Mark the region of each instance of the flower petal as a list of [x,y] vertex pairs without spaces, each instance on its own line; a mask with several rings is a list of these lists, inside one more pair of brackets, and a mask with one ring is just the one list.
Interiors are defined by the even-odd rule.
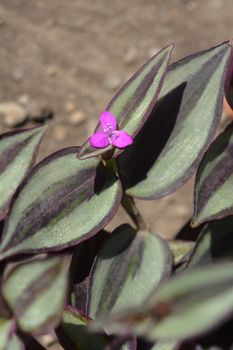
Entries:
[[102,148],[106,147],[110,144],[109,139],[107,135],[107,134],[102,131],[98,131],[91,136],[89,141],[91,145],[92,146],[96,148]]
[[112,140],[113,145],[119,148],[124,148],[133,143],[133,140],[131,136],[126,133],[127,132],[120,130],[122,131],[115,131],[115,136]]
[[106,111],[105,111],[101,113],[100,117],[100,121],[103,128],[105,128],[107,126],[111,125],[112,129],[112,131],[115,131],[117,128],[117,121],[115,117],[110,113],[112,112]]

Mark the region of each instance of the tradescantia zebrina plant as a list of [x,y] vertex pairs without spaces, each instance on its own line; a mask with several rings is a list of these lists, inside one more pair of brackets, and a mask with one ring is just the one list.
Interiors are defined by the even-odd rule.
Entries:
[[[101,115],[97,126],[83,146],[73,146],[57,151],[35,165],[35,158],[45,127],[9,132],[0,136],[0,206],[1,228],[0,259],[0,350],[46,349],[40,342],[40,335],[51,333],[58,347],[67,350],[125,350],[232,349],[233,299],[233,124],[229,124],[223,132],[215,138],[222,113],[224,95],[232,106],[233,52],[231,41],[195,54],[174,63],[169,63],[173,45],[167,46],[142,66],[111,100]],[[150,229],[135,205],[135,199],[156,200],[178,190],[195,173],[193,217],[176,235],[173,241],[166,241]],[[121,205],[132,219],[132,225],[123,223],[110,233],[106,227]]]

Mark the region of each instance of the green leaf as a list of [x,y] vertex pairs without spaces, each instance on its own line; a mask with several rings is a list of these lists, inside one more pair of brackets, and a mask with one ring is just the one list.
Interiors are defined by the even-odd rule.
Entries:
[[233,180],[233,123],[231,123],[222,134],[220,134],[210,147],[203,158],[198,170],[195,183],[194,213],[193,220],[193,225],[197,226],[204,222],[221,218],[233,214],[233,200],[231,192],[232,192]]
[[161,340],[175,340],[179,341],[205,333],[216,327],[222,323],[232,315],[233,309],[233,263],[222,263],[187,271],[174,277],[165,283],[152,294],[150,298],[139,307],[102,320],[104,321],[99,320],[97,324],[103,327],[107,325],[109,332],[121,334],[127,326],[128,332],[133,335],[143,336],[152,341]]
[[24,350],[25,348],[24,344],[22,342],[18,336],[14,334],[11,338],[7,345],[7,346],[6,350]]
[[[155,55],[138,70],[121,88],[112,99],[106,108],[109,111],[115,116],[118,122],[119,129],[122,129],[132,136],[135,137],[139,130],[140,130],[147,119],[156,101],[162,85],[167,68],[171,53],[173,49],[173,45],[169,45]],[[102,154],[111,149],[111,147],[103,149],[98,149],[91,147],[88,140],[82,147],[78,157],[82,159],[95,156]],[[118,149],[113,150],[114,156],[118,156],[121,151]],[[99,129],[100,125],[99,123],[95,131]]]
[[87,240],[78,245],[73,253],[70,268],[69,281],[70,279],[70,303],[81,312],[85,312],[87,293],[88,278],[95,258],[96,258],[98,252],[109,234],[109,232],[102,230],[101,232]]
[[13,320],[8,319],[0,318],[0,350],[24,350],[24,346],[23,344],[16,334],[14,334],[15,325],[15,321]]
[[174,263],[176,265],[182,262],[190,253],[193,249],[195,244],[194,242],[183,241],[177,240],[171,240],[173,241],[168,241],[169,247],[173,253]]
[[189,260],[188,267],[192,267],[201,265],[202,266],[221,260],[229,260],[233,261],[233,216],[231,216],[226,218],[206,224],[202,230],[199,238],[192,255]]
[[62,346],[67,350],[103,350],[108,343],[108,339],[106,335],[102,332],[103,333],[95,333],[91,332],[87,326],[90,321],[88,318],[81,314],[76,310],[72,308],[67,308],[64,312],[62,322],[56,331],[59,340]]
[[172,262],[172,258],[171,253],[165,241],[155,235],[145,231],[136,232],[133,228],[126,224],[117,228],[106,241],[100,251],[96,259],[89,278],[87,314],[94,319],[123,310],[131,306],[140,305],[157,286],[164,279],[170,274]]
[[134,144],[127,148],[118,159],[119,172],[127,194],[141,199],[157,199],[173,192],[180,188],[191,176],[197,167],[204,153],[213,139],[222,111],[224,90],[223,86],[231,55],[232,49],[228,42],[214,48],[195,54],[173,64],[169,68],[159,98],[155,107],[143,128],[134,140]]
[[5,350],[10,337],[11,325],[12,320],[8,320],[1,318],[0,319],[0,350]]
[[8,304],[13,312],[19,326],[24,332],[39,333],[45,332],[58,324],[61,318],[66,294],[67,284],[67,263],[65,258],[59,257],[48,257],[44,254],[33,259],[29,259],[20,263],[14,263],[6,274],[2,285],[3,295]]
[[27,253],[60,250],[78,243],[92,236],[101,230],[112,218],[119,206],[122,193],[121,185],[116,176],[105,169],[97,158],[81,161],[76,158],[77,147],[64,149],[51,155],[36,166],[25,180],[22,185],[10,209],[10,213],[4,229],[3,238],[0,248],[0,259],[18,253]]
[[40,141],[47,127],[40,127],[31,129],[18,131],[12,131],[1,135],[0,138],[0,219],[4,218],[6,214],[10,200],[18,187],[34,163]]

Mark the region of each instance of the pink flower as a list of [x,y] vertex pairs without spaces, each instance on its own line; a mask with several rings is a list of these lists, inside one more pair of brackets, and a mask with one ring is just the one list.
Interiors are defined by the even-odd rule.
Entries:
[[117,130],[118,126],[116,118],[108,111],[105,111],[100,115],[101,131],[98,131],[91,136],[89,141],[90,141],[91,146],[95,147],[96,148],[104,148],[110,145],[112,145],[118,148],[122,149],[133,143],[132,137],[122,130]]

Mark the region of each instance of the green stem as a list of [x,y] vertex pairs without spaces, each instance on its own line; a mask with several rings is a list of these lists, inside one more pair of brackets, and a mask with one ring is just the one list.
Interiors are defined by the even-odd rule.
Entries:
[[[129,196],[124,193],[123,195],[121,204],[135,224],[137,228],[141,230],[145,230],[149,228],[148,227],[142,216],[138,210],[132,197]],[[107,169],[114,173],[118,177],[117,166],[115,158],[110,158],[112,159],[105,160],[103,159],[105,165]]]
[[124,193],[122,200],[122,205],[135,224],[139,230],[145,230],[149,228],[138,210],[134,202],[133,198],[125,194]]

